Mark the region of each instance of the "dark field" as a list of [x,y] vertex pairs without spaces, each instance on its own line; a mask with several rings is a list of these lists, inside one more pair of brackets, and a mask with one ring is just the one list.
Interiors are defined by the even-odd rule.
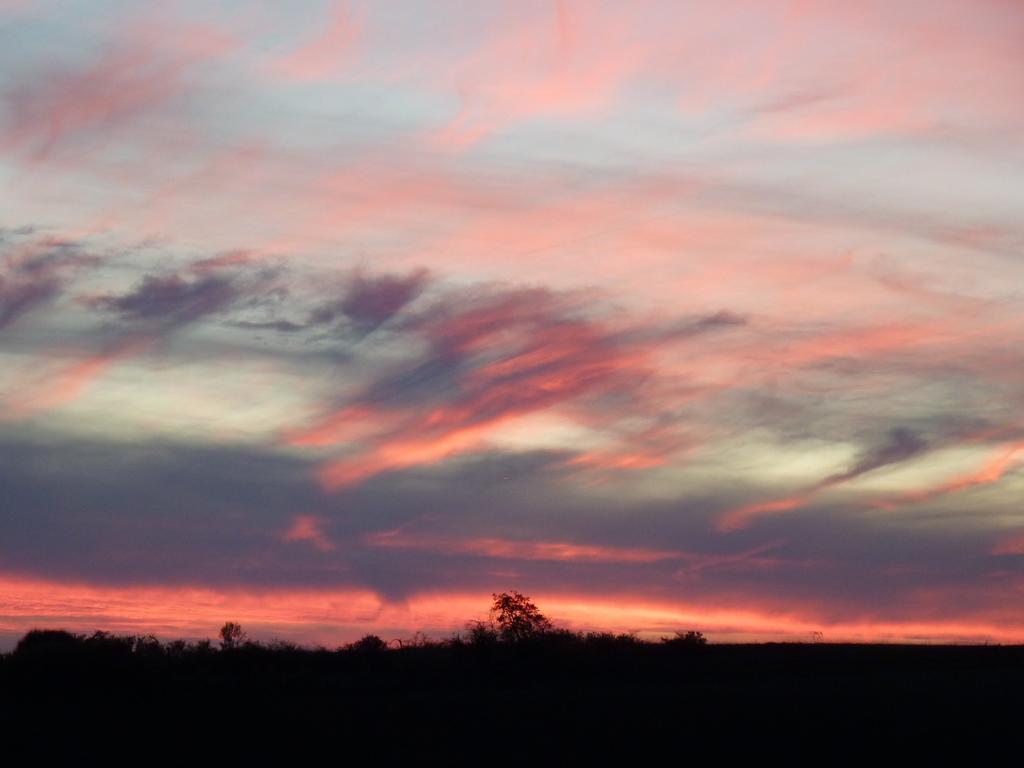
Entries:
[[361,746],[376,758],[392,760],[434,756],[450,762],[471,762],[516,754],[538,763],[585,756],[625,756],[663,746],[684,763],[698,750],[726,754],[773,754],[830,764],[846,757],[899,750],[919,755],[967,751],[977,755],[1019,747],[1024,647],[982,647],[802,644],[716,645],[640,643],[627,637],[560,634],[518,642],[451,642],[394,649],[305,650],[286,645],[243,644],[235,648],[160,643],[142,638],[86,638],[41,634],[0,659],[0,711],[8,745],[31,745],[37,757],[52,752],[85,756],[128,745],[194,754],[227,748],[237,755],[293,754],[324,746],[340,755]]

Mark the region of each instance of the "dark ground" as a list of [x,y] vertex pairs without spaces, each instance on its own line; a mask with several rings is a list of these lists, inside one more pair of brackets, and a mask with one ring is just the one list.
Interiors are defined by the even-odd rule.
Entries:
[[555,636],[535,641],[445,644],[390,650],[317,651],[249,644],[230,650],[158,643],[140,638],[87,639],[52,633],[0,658],[0,719],[7,756],[29,747],[35,760],[56,754],[88,764],[127,754],[134,757],[183,755],[200,762],[227,749],[238,762],[261,763],[276,753],[296,758],[320,747],[331,763],[354,761],[357,748],[369,751],[366,761],[506,762],[516,758],[532,763],[634,761],[657,745],[667,748],[669,763],[692,762],[738,755],[827,765],[905,755],[919,759],[968,755],[972,765],[989,764],[1005,749],[1019,765],[1024,720],[1024,647],[785,644],[741,645],[648,644],[609,636]]

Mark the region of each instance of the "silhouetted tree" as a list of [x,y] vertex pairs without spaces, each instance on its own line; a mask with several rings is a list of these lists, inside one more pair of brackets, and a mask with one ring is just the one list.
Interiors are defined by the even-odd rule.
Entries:
[[224,624],[219,632],[221,646],[222,650],[230,650],[236,648],[248,639],[240,624],[228,621]]
[[552,630],[552,624],[528,597],[516,591],[492,594],[493,602],[490,613],[503,640],[515,642],[531,638]]

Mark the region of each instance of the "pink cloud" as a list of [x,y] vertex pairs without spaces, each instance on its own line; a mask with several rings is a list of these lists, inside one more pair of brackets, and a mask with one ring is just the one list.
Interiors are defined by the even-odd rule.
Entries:
[[752,521],[760,517],[798,509],[806,505],[812,497],[808,495],[783,498],[744,506],[730,511],[718,517],[715,524],[720,531],[728,532],[747,527]]
[[[753,9],[741,4],[715,5],[714,12],[697,16],[680,44],[687,69],[701,74],[685,87],[680,106],[692,114],[718,107],[747,108],[753,116],[742,132],[749,137],[799,143],[856,139],[880,135],[939,136],[949,128],[988,129],[996,125],[1020,127],[1024,118],[1015,95],[1019,82],[1012,53],[1019,45],[1022,16],[992,3],[980,3],[974,14],[965,14],[961,0],[947,0],[931,4],[925,17],[918,8],[883,2],[798,4],[764,3]],[[755,24],[761,33],[755,37],[749,32]]]
[[294,518],[291,526],[282,535],[282,542],[303,542],[308,543],[316,549],[322,552],[329,552],[335,549],[334,544],[324,530],[325,520],[311,515],[299,515]]
[[[202,25],[177,25],[172,38],[166,25],[139,23],[121,30],[121,39],[109,47],[91,64],[79,70],[56,71],[39,75],[14,90],[10,98],[10,118],[0,134],[0,146],[4,151],[22,154],[35,162],[45,161],[81,139],[97,143],[107,140],[115,128],[158,110],[186,91],[190,71],[195,65],[221,56],[233,47],[233,41],[218,30]],[[173,46],[166,45],[169,38],[174,40]]]
[[1017,535],[998,541],[991,551],[992,554],[997,556],[1006,555],[1024,555],[1024,536]]
[[[383,472],[434,463],[479,449],[501,429],[524,417],[558,408],[564,417],[584,422],[606,418],[594,403],[604,396],[617,396],[634,417],[650,418],[660,405],[645,400],[645,390],[659,375],[654,352],[731,323],[715,317],[696,320],[690,328],[660,329],[609,317],[585,317],[579,297],[527,290],[492,293],[479,298],[454,294],[417,319],[410,331],[430,344],[426,368],[450,369],[454,380],[435,391],[393,403],[376,404],[376,389],[386,384],[370,385],[364,397],[284,436],[287,444],[311,447],[346,446],[343,457],[328,460],[317,473],[321,484],[331,491],[353,486]],[[652,467],[684,445],[680,437],[665,429],[633,428],[615,445],[580,459],[578,466],[629,469]]]
[[644,67],[651,53],[646,42],[628,35],[628,19],[599,6],[562,0],[533,14],[525,4],[514,8],[517,12],[492,22],[493,34],[487,35],[479,47],[459,62],[453,71],[454,85],[462,98],[462,106],[454,119],[430,137],[434,144],[461,150],[509,126],[535,117],[579,116],[609,107],[626,81]]

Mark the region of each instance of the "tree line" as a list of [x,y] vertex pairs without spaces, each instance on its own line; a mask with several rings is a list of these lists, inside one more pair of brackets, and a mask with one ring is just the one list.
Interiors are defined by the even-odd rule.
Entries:
[[[432,640],[418,632],[410,638],[387,641],[375,634],[368,634],[335,650],[341,652],[372,653],[398,648],[437,646],[466,646],[481,647],[529,643],[609,645],[630,645],[644,642],[633,633],[581,632],[555,627],[529,597],[517,591],[493,593],[488,620],[470,622],[464,631],[442,640]],[[101,655],[142,657],[198,655],[245,650],[256,651],[296,652],[304,649],[296,643],[283,640],[261,642],[250,639],[240,623],[228,621],[219,629],[217,646],[209,639],[193,641],[176,640],[164,643],[153,635],[117,635],[103,631],[82,635],[58,629],[32,629],[21,638],[14,651],[16,655],[24,655],[78,650],[95,652]],[[708,642],[699,630],[677,631],[673,637],[662,639],[660,643],[699,648]]]

